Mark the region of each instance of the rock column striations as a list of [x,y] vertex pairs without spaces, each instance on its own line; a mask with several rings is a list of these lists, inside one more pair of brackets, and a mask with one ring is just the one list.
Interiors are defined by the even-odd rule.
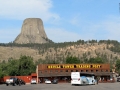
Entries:
[[24,20],[22,27],[21,32],[16,38],[14,41],[14,43],[22,44],[33,43],[37,43],[41,44],[44,43],[48,43],[47,39],[48,40],[46,33],[45,34],[43,23],[41,19],[39,18],[28,18]]

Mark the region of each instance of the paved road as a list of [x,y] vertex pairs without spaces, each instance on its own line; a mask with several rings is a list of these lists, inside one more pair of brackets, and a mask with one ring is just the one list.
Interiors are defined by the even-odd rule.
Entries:
[[118,82],[116,83],[100,83],[97,85],[82,86],[71,86],[71,84],[70,83],[66,83],[62,84],[64,83],[58,84],[41,84],[31,85],[31,84],[20,86],[12,86],[0,85],[0,90],[120,90],[120,83]]

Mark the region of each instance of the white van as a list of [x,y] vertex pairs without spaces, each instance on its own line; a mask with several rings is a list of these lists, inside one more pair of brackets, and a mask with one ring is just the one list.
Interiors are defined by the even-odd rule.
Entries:
[[71,85],[80,85],[81,84],[80,73],[81,72],[71,72]]
[[94,74],[89,73],[85,73],[81,72],[83,73],[77,72],[71,72],[71,85],[91,85],[95,84]]

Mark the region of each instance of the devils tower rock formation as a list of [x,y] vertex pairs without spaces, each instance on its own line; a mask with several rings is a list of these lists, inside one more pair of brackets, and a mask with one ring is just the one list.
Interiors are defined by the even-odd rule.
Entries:
[[31,43],[48,43],[47,39],[48,40],[46,33],[45,33],[42,20],[38,18],[28,18],[26,19],[25,19],[22,26],[21,33],[18,35],[14,41],[14,43],[24,44]]

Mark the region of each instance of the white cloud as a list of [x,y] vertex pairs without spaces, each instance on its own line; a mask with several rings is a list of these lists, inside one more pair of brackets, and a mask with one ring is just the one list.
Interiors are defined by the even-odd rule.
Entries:
[[79,32],[74,31],[76,30],[71,31],[66,29],[60,28],[48,28],[45,30],[49,39],[53,40],[55,42],[65,42],[72,41],[76,41],[80,39],[85,40],[93,40],[91,39],[98,40],[108,40],[108,39],[112,40],[116,40],[120,41],[120,37],[119,39],[120,33],[120,19],[119,17],[113,18],[115,17],[109,17],[111,18],[107,18],[107,19],[97,23],[91,22],[93,23],[88,22],[86,25],[82,26]]
[[81,19],[80,14],[75,14],[77,15],[74,15],[72,19],[70,21],[71,24],[76,26],[80,26],[81,25],[81,21],[80,17]]
[[[41,18],[44,23],[47,22],[54,24],[56,24],[56,22],[58,22],[60,18],[58,14],[56,13],[51,12],[52,6],[53,8],[52,0],[0,0],[0,19],[5,20],[9,20],[9,21],[11,20],[10,24],[11,23],[13,23],[12,21],[17,20],[15,21],[19,20],[23,20],[27,18]],[[1,29],[0,27],[0,42],[7,43],[14,40],[20,32],[19,33],[20,29],[19,27],[19,29],[15,29],[16,27],[15,25],[13,30],[13,28],[3,29],[5,28]],[[6,23],[4,22],[0,22],[1,23]],[[6,28],[8,27],[6,26],[5,26]]]
[[120,35],[120,22],[112,21],[114,22],[105,22],[104,25],[105,29],[109,32],[107,36],[108,40],[109,39],[119,40],[120,42],[120,37],[119,39]]
[[[120,41],[120,37],[119,39],[120,33],[120,19],[119,17],[113,18],[115,17],[111,18],[113,17],[109,18],[101,22],[89,24],[87,24],[87,27],[83,26],[82,30],[79,31],[79,33],[74,30],[72,31],[70,31],[66,29],[60,27],[54,28],[56,27],[51,28],[45,27],[45,31],[49,39],[50,39],[55,42],[63,42],[76,41],[80,39],[85,40],[89,40],[93,39],[98,40],[105,40],[109,39],[112,40],[116,40]],[[20,29],[16,29],[2,30],[1,28],[0,33],[0,42],[4,43],[5,42],[9,42],[14,40],[20,32]]]
[[68,31],[64,29],[60,28],[48,28],[45,30],[48,37],[50,39],[55,42],[63,42],[76,41],[80,39],[80,35],[76,34],[78,33]]
[[[94,22],[94,20],[90,22],[87,20],[83,20],[86,18],[82,18],[80,14],[76,14],[70,15],[74,17],[71,20],[69,17],[65,19],[71,22],[67,23],[66,27],[64,29],[65,24],[64,21],[58,22],[56,24],[56,21],[59,21],[60,18],[58,14],[56,13],[51,12],[51,10],[53,7],[52,0],[0,0],[0,19],[10,19],[23,20],[30,17],[41,18],[45,24],[46,21],[50,26],[50,23],[56,25],[60,23],[63,23],[59,25],[58,26],[60,27],[55,28],[56,26],[51,26],[52,28],[45,27],[45,30],[48,37],[49,38],[55,42],[75,41],[76,41],[80,39],[86,40],[93,39],[111,39],[118,40],[120,41],[119,37],[120,33],[120,17],[116,16],[111,16],[107,18],[105,19],[107,20],[103,20],[96,22]],[[0,29],[0,42],[10,42],[10,41],[15,39],[19,33],[20,29],[10,29],[8,30]],[[69,29],[68,31],[67,26],[71,29],[70,31]],[[75,29],[72,31],[73,27]],[[63,24],[63,26],[62,28],[62,24]],[[75,27],[72,26],[74,25]]]
[[15,38],[19,35],[20,31],[19,29],[11,29],[7,30],[3,29],[0,29],[0,43],[7,43],[15,40]]
[[112,40],[116,40],[120,41],[120,37],[119,39],[120,33],[120,17],[115,16],[111,16],[107,18],[105,19],[107,20],[103,20],[100,22],[95,23],[95,22],[87,24],[86,28],[85,25],[83,26],[82,30],[86,30],[84,32],[84,34],[86,37],[87,38],[91,37],[89,38],[94,39],[105,40],[109,39]]
[[45,30],[48,37],[48,38],[57,43],[60,42],[65,42],[76,41],[81,39],[82,40],[87,40],[85,41],[94,39],[97,40],[95,38],[96,34],[95,36],[94,32],[89,33],[91,32],[87,32],[87,29],[86,31],[82,33],[78,33],[75,31],[71,31],[61,28],[46,28],[46,30]]
[[50,0],[0,0],[0,5],[1,3],[0,8],[0,17],[2,18],[13,19],[17,19],[24,20],[26,18],[33,17],[40,18],[45,21],[50,20],[48,19],[52,19],[56,20],[59,19],[59,15],[58,15],[55,13],[50,12],[50,10],[52,7],[52,1]]

